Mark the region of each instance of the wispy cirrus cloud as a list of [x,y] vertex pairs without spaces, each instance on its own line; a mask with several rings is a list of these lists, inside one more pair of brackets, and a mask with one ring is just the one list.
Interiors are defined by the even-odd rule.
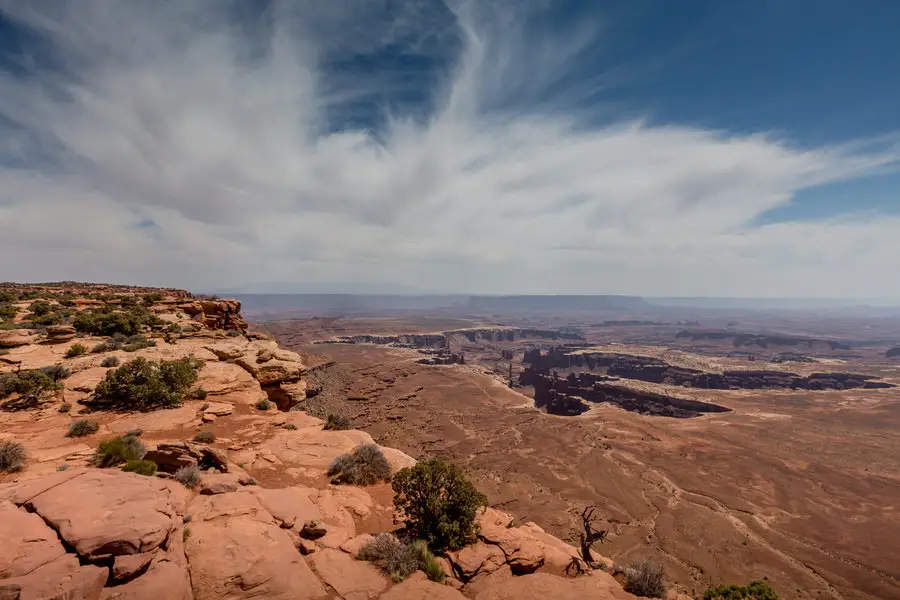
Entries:
[[247,11],[245,3],[203,2],[0,1],[2,15],[29,33],[18,55],[23,66],[0,74],[0,233],[4,279],[84,279],[210,287],[257,281],[395,281],[436,291],[763,295],[900,295],[900,282],[882,276],[900,257],[900,219],[872,216],[756,226],[759,215],[786,203],[800,190],[896,169],[900,152],[891,137],[874,146],[857,143],[801,149],[768,134],[741,135],[689,126],[616,119],[596,104],[582,102],[617,84],[616,68],[585,69],[603,45],[603,21],[587,19],[572,27],[543,27],[542,3],[452,2],[269,2],[265,10]]

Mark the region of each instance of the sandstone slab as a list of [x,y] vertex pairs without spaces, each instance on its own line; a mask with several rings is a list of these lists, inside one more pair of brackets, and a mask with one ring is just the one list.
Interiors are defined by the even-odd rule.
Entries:
[[412,575],[399,584],[394,586],[380,597],[380,600],[465,600],[465,596],[451,587],[433,582],[428,580],[424,573],[419,572]]
[[344,600],[369,600],[377,597],[389,586],[386,577],[381,574],[379,570],[370,563],[356,560],[345,553],[334,549],[326,549],[312,555],[311,561],[321,579],[336,590]]
[[57,531],[62,539],[77,551],[79,556],[92,560],[111,555],[115,556],[149,552],[165,542],[173,530],[177,517],[176,511],[177,501],[166,483],[158,479],[119,471],[92,470],[84,472],[28,500],[25,507],[37,513]]
[[196,600],[263,598],[286,600],[302,600],[326,597],[326,591],[304,561],[288,535],[262,507],[254,495],[242,492],[204,497],[200,505],[190,507],[195,517],[188,526],[190,532],[185,542],[185,551],[190,562],[193,593]]

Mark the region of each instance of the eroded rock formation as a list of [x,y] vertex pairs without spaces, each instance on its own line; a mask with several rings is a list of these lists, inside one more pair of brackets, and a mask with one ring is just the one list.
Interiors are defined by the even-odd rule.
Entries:
[[626,410],[648,415],[682,418],[696,417],[703,413],[718,412],[727,412],[731,409],[716,404],[674,397],[663,394],[640,390],[612,383],[614,379],[606,376],[589,373],[570,374],[565,378],[539,372],[532,368],[527,368],[520,373],[519,382],[524,385],[534,386],[535,405],[539,408],[545,408],[550,414],[575,415],[585,412],[590,408],[587,402],[608,402]]
[[713,373],[676,366],[657,358],[605,352],[586,352],[564,347],[553,347],[543,354],[538,348],[525,353],[524,362],[531,365],[536,371],[545,373],[552,369],[569,369],[586,368],[590,370],[600,369],[609,376],[655,383],[707,389],[794,389],[823,390],[868,389],[889,388],[893,386],[872,376],[838,372],[816,373],[804,376],[784,371],[756,370],[732,370],[719,373]]

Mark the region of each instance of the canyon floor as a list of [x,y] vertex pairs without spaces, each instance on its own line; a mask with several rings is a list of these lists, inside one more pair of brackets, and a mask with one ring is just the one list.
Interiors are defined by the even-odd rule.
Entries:
[[[534,521],[552,534],[575,542],[578,516],[585,506],[596,505],[609,535],[598,549],[619,563],[640,556],[662,561],[672,579],[698,595],[710,584],[737,583],[766,576],[782,598],[831,598],[861,600],[900,598],[900,388],[837,390],[711,390],[678,388],[679,396],[710,401],[733,410],[683,419],[642,415],[600,402],[578,417],[551,415],[535,408],[531,388],[507,386],[508,373],[520,371],[522,347],[548,347],[559,342],[464,343],[466,364],[424,365],[417,349],[374,344],[322,343],[336,336],[436,332],[443,328],[484,327],[490,318],[450,319],[394,316],[390,318],[285,320],[254,324],[303,356],[310,366],[309,384],[322,391],[307,400],[310,413],[342,412],[381,443],[420,458],[439,456],[466,466],[493,506],[513,514],[518,522]],[[637,333],[630,327],[595,328],[591,343],[612,344],[616,352],[667,357],[671,362],[705,368],[762,368],[759,359],[730,357],[715,341],[698,348],[672,335]],[[769,366],[803,374],[834,370],[871,375],[886,383],[900,384],[900,370],[873,350],[836,359],[825,350],[816,362]]]

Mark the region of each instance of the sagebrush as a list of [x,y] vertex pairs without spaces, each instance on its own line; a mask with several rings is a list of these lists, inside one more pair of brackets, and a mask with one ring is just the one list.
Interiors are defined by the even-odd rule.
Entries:
[[196,464],[191,464],[180,468],[174,473],[173,478],[189,489],[193,489],[199,485],[201,477],[201,472],[199,468]]
[[0,441],[0,472],[8,472],[10,473],[17,472],[23,469],[27,458],[27,454],[24,447],[21,443],[9,440],[4,441]]
[[404,541],[389,533],[381,533],[376,536],[374,541],[361,549],[358,558],[375,564],[396,583],[401,581],[417,570],[423,570],[430,580],[443,583],[445,574],[423,540]]
[[328,475],[332,477],[332,482],[337,483],[355,485],[371,485],[384,481],[391,481],[391,471],[389,463],[378,446],[374,444],[365,444],[357,447],[350,453],[339,456],[333,460],[328,470]]
[[70,427],[66,435],[68,437],[82,437],[94,434],[99,430],[99,423],[93,420],[85,420],[87,419],[74,422]]
[[633,561],[625,568],[625,591],[638,596],[653,598],[665,598],[667,590],[667,586],[664,568],[660,565],[655,564],[652,560],[646,558]]
[[205,443],[207,444],[215,442],[216,438],[215,433],[208,431],[198,432],[193,438],[193,441],[199,443]]
[[328,414],[324,428],[326,430],[346,430],[351,429],[351,422],[347,416],[335,414]]

